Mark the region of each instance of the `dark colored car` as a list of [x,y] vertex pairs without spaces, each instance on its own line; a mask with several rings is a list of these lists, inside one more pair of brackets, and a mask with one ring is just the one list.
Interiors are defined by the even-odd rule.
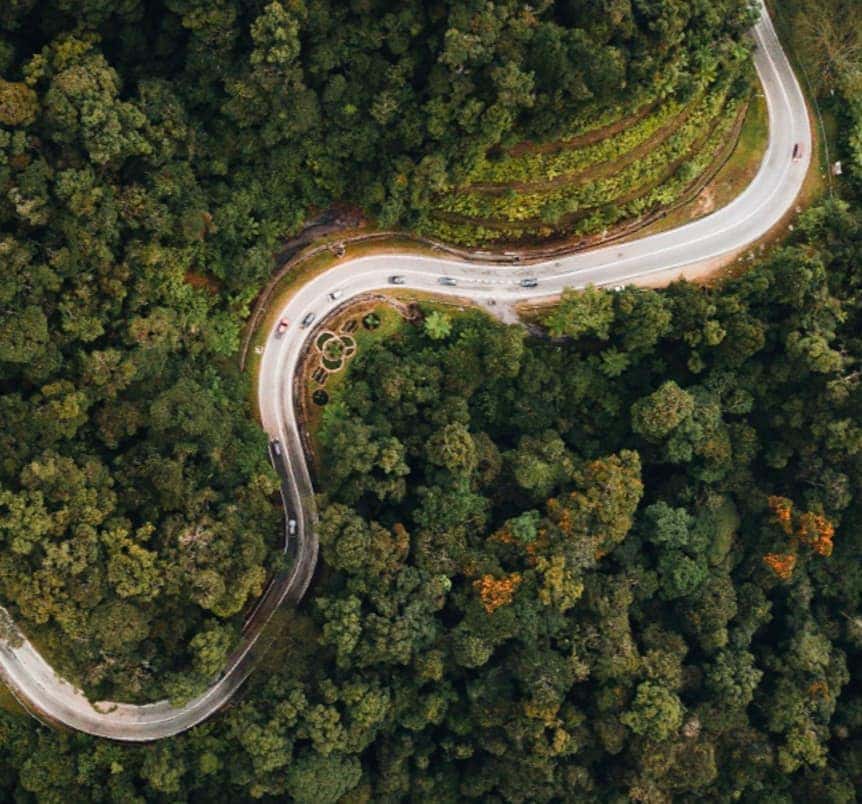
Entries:
[[304,317],[301,322],[301,327],[306,328],[312,324],[316,318],[316,314],[313,312],[308,312]]
[[452,286],[456,286],[457,282],[455,278],[446,276],[438,278],[438,283],[441,285]]
[[405,278],[400,275],[394,275],[389,277],[390,284],[397,285],[401,285],[405,284]]

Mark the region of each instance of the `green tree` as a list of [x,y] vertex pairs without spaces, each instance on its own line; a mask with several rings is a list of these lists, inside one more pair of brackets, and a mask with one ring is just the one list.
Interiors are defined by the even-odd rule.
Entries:
[[451,320],[449,316],[436,310],[431,312],[425,317],[424,324],[424,330],[428,337],[435,341],[444,340],[450,335],[452,328]]
[[592,336],[601,340],[607,340],[610,336],[610,328],[614,320],[614,312],[613,295],[605,291],[589,285],[583,292],[570,289],[564,290],[560,302],[545,319],[545,323],[553,337],[566,336],[576,338],[587,336]]
[[458,423],[452,423],[433,434],[427,443],[426,452],[428,461],[433,464],[447,469],[454,474],[468,474],[477,466],[477,457],[475,444],[471,435],[465,426]]
[[333,754],[322,756],[311,751],[300,755],[289,766],[285,779],[287,791],[298,804],[310,804],[320,802],[331,804],[339,800],[359,783],[361,776],[361,766],[356,757]]
[[656,391],[634,403],[631,408],[632,430],[650,441],[658,442],[665,438],[687,418],[694,411],[695,403],[691,394],[681,388],[673,381],[669,380],[661,385]]
[[653,682],[645,681],[638,685],[632,708],[621,716],[621,721],[636,733],[657,740],[666,740],[677,732],[682,725],[684,709],[678,697],[662,686]]

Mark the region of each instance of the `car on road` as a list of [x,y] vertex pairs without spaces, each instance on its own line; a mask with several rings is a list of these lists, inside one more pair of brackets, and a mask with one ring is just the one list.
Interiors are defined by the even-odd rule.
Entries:
[[316,314],[313,312],[308,312],[303,318],[301,322],[301,327],[306,328],[312,324],[316,318]]
[[271,447],[273,454],[280,457],[282,455],[282,451],[280,441],[277,439],[273,439],[271,442]]
[[297,523],[296,519],[290,518],[288,521],[288,535],[293,537],[296,533],[297,527]]
[[393,275],[389,277],[389,283],[395,285],[401,285],[405,284],[405,280],[404,276],[398,275]]
[[538,286],[538,279],[535,277],[528,277],[520,280],[519,285],[525,288],[532,288]]
[[275,333],[276,337],[280,337],[288,329],[290,321],[286,318],[281,318],[276,326]]
[[797,143],[794,146],[792,154],[792,158],[794,162],[800,161],[802,157],[802,148],[801,144]]
[[341,298],[343,294],[343,290],[337,289],[328,294],[329,300],[336,301]]
[[440,285],[451,286],[457,286],[457,281],[455,278],[447,276],[443,276],[437,279]]

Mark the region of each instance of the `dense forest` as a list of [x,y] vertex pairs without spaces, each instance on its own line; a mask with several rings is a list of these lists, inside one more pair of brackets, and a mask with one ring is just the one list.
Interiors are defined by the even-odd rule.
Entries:
[[[849,189],[861,190],[859,61],[850,59],[825,88],[846,102],[837,120],[848,165],[847,200],[820,203],[798,219],[791,239],[743,275],[709,289],[679,282],[665,290],[571,293],[527,330],[437,309],[354,358],[347,383],[325,408],[320,437],[321,566],[315,585],[267,660],[229,709],[182,736],[139,748],[46,729],[23,717],[0,712],[0,786],[7,801],[87,802],[294,800],[298,802],[435,801],[854,801],[862,780],[862,370],[862,206]],[[435,193],[459,183],[493,148],[563,133],[585,116],[654,91],[659,74],[695,85],[708,54],[739,39],[753,15],[739,0],[570,0],[534,3],[255,2],[251,0],[6,0],[0,11],[0,599],[54,664],[96,697],[183,699],[211,679],[235,639],[242,612],[264,584],[282,524],[274,477],[247,399],[250,381],[233,368],[242,323],[283,239],[332,202],[358,204],[384,225],[420,226]]]
[[279,535],[276,481],[266,462],[265,442],[246,404],[248,380],[233,369],[239,333],[250,302],[272,270],[279,244],[314,211],[338,202],[359,204],[385,225],[419,220],[433,191],[503,139],[552,133],[555,126],[625,93],[645,92],[664,70],[693,83],[711,45],[734,40],[751,19],[744,0],[673,2],[466,3],[327,2],[16,0],[0,4],[0,248],[3,266],[0,290],[0,597],[57,667],[96,697],[120,699],[186,698],[207,682],[233,643],[241,610],[260,593]]
[[4,716],[1,756],[8,790],[29,791],[42,800],[90,801],[219,800],[287,795],[298,802],[433,801],[853,801],[862,777],[862,582],[859,491],[862,484],[862,270],[862,212],[839,202],[814,207],[801,218],[791,241],[747,273],[712,290],[679,282],[660,292],[632,288],[567,294],[533,335],[475,314],[435,310],[354,357],[348,382],[326,407],[321,428],[321,571],[310,598],[285,629],[283,641],[234,706],[186,735],[139,749],[56,733]]

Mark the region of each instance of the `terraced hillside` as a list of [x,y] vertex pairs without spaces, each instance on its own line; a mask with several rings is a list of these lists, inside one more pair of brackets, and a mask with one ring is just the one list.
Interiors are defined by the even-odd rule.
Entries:
[[661,97],[641,97],[629,105],[579,117],[566,127],[567,137],[546,143],[521,143],[505,151],[490,152],[477,160],[462,182],[439,195],[426,229],[433,236],[467,245],[533,241],[554,237],[590,236],[635,221],[688,200],[709,179],[732,152],[745,119],[754,85],[746,56],[740,52],[724,63],[704,70],[698,83],[663,88]]

